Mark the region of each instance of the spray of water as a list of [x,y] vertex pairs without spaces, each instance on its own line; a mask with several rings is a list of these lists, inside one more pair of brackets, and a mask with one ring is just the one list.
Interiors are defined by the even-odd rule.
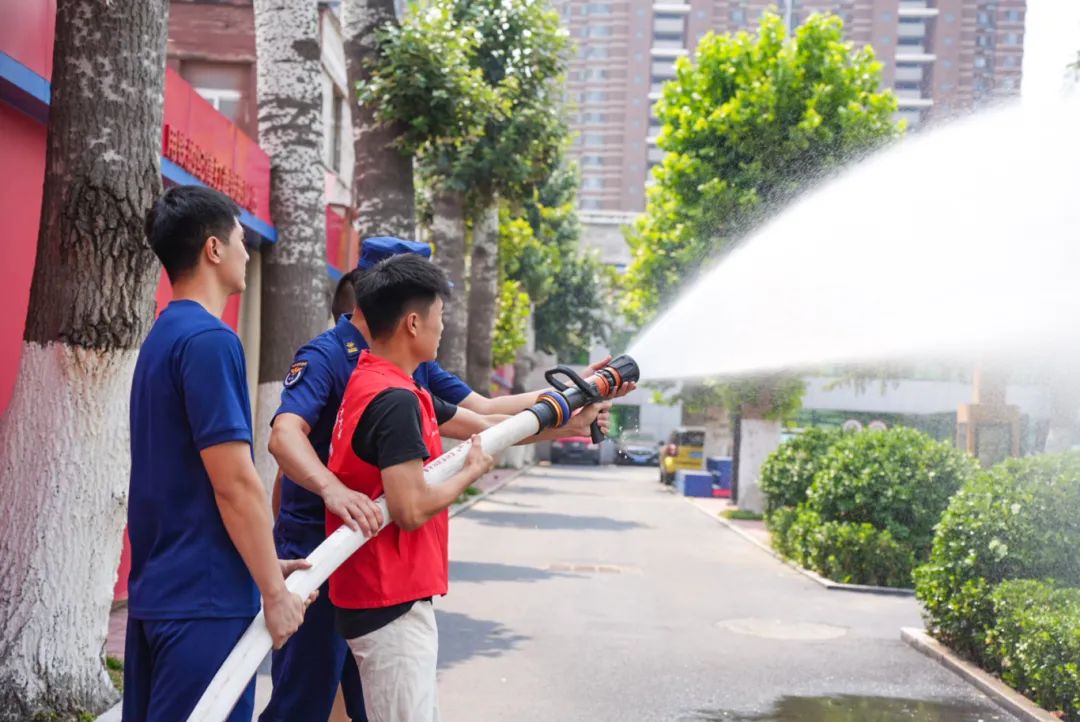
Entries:
[[632,345],[629,351],[652,380],[725,376],[840,363],[857,363],[926,357],[964,361],[988,357],[1043,361],[1048,356],[1073,358],[1080,345],[1080,107],[1076,102],[1057,101],[1045,104],[1025,104],[989,111],[904,141],[862,163],[802,199],[765,226],[684,292]]

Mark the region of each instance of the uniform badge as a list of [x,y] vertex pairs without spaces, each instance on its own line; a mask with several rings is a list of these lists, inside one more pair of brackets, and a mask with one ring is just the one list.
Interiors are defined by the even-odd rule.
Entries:
[[284,385],[287,389],[293,387],[300,379],[309,362],[305,361],[297,361],[291,365],[289,371],[284,380]]
[[345,344],[345,348],[348,356],[353,356],[359,354],[360,350],[354,341],[347,341]]

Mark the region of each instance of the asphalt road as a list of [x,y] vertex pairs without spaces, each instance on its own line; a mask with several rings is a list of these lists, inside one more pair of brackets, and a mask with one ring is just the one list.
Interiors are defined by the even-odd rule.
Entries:
[[950,672],[900,642],[900,627],[921,625],[914,599],[825,590],[740,538],[658,484],[655,468],[540,466],[455,518],[451,525],[451,594],[436,602],[440,635],[440,697],[443,722],[490,720],[703,720],[796,722],[998,722],[1015,719]]

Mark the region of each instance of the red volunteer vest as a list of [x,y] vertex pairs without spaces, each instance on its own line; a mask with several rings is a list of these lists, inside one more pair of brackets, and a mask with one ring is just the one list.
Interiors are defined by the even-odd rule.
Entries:
[[[330,599],[335,606],[348,609],[367,609],[384,607],[446,593],[448,589],[448,514],[445,510],[414,531],[404,531],[393,522],[352,555],[330,578]],[[421,407],[421,428],[431,461],[442,455],[442,446],[432,399],[427,391],[418,387],[414,380],[395,365],[365,350],[349,380],[332,434],[328,468],[348,487],[376,500],[384,494],[380,469],[359,458],[352,449],[352,438],[363,412],[379,393],[391,388],[405,388],[416,394]],[[337,515],[326,512],[326,530],[328,536],[343,524]]]

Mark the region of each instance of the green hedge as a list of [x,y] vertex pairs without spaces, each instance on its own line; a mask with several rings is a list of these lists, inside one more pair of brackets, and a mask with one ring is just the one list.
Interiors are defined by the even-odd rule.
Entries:
[[865,432],[846,436],[830,447],[807,494],[807,504],[825,519],[871,525],[877,529],[889,532],[897,542],[909,548],[917,559],[924,560],[929,556],[934,529],[953,494],[978,470],[971,457],[914,429],[896,428],[882,432]]
[[818,432],[793,449],[784,448],[800,442],[802,437],[785,443],[763,466],[762,483],[770,512],[766,520],[777,552],[838,582],[900,587],[911,586],[914,566],[929,556],[933,529],[953,492],[977,470],[971,458],[913,429],[899,428],[887,431],[846,434],[838,432]]
[[1014,580],[998,584],[991,596],[996,622],[987,637],[989,651],[999,663],[1002,679],[1049,710],[1063,712],[1068,722],[1080,722],[1080,588],[1057,588],[1053,583],[1034,580]]
[[843,434],[841,430],[810,429],[785,442],[766,459],[760,470],[760,487],[767,498],[766,512],[770,513],[786,507],[795,507],[802,503],[827,451]]
[[997,584],[1010,579],[1049,579],[1068,587],[1080,587],[1080,451],[1063,454],[1010,460],[974,477],[954,496],[939,525],[929,562],[916,571],[916,592],[923,605],[928,628],[939,639],[992,671],[1000,671],[999,660],[987,646],[987,635],[996,623],[992,594]]

